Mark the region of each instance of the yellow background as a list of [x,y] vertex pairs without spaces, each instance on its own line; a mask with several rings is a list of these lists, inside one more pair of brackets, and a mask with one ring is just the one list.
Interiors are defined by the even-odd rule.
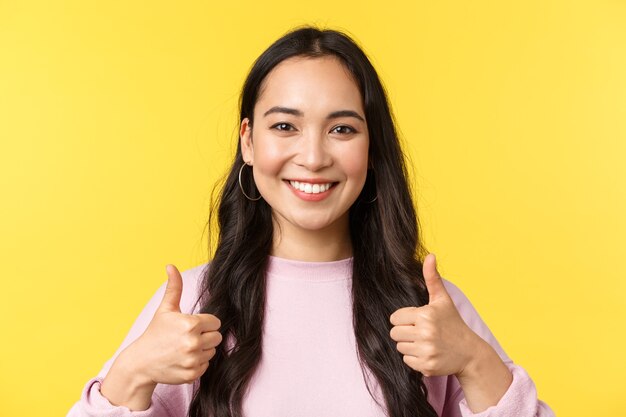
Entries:
[[112,354],[151,295],[166,280],[165,265],[172,262],[182,270],[207,262],[205,226],[212,184],[223,174],[235,147],[237,96],[250,64],[269,44],[293,26],[308,23],[347,30],[364,46],[387,87],[413,167],[417,201],[427,247],[438,256],[441,274],[458,285],[469,297],[512,359],[527,369],[538,387],[539,395],[560,416],[625,416],[624,382],[626,259],[626,2],[617,0],[433,1],[382,2],[366,1],[228,1],[217,5],[212,2],[106,1],[0,1],[0,246],[2,285],[0,292],[0,405],[5,416],[65,416],[86,383]]

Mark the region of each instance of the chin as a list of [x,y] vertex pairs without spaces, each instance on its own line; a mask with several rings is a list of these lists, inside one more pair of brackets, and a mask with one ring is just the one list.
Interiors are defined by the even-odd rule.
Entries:
[[326,229],[330,227],[337,222],[338,219],[311,215],[306,217],[300,218],[292,218],[290,222],[295,226],[301,229],[312,231],[317,231]]
[[338,213],[336,208],[321,208],[323,207],[304,209],[295,209],[291,206],[286,210],[280,210],[281,207],[273,208],[274,218],[279,225],[284,225],[285,227],[294,228],[304,231],[317,232],[325,230],[329,230],[339,226],[341,228],[343,221],[347,221],[348,212],[342,213]]
[[309,221],[298,222],[294,222],[294,225],[302,229],[310,231],[317,231],[326,229],[332,225],[332,222],[316,221],[311,221],[311,219],[309,219]]

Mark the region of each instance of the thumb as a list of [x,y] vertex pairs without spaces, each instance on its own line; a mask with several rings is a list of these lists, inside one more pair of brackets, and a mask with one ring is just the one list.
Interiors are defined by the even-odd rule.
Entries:
[[434,253],[429,253],[426,257],[423,264],[423,273],[429,296],[429,304],[438,299],[444,297],[449,297],[441,277],[436,268],[436,259]]
[[158,308],[159,311],[163,312],[167,311],[174,312],[180,312],[180,302],[182,294],[183,284],[182,278],[179,271],[174,265],[168,264],[166,267],[166,271],[168,275],[168,279],[163,298]]

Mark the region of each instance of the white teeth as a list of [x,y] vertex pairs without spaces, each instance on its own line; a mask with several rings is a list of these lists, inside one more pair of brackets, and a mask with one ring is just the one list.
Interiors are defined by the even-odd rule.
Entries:
[[314,184],[302,182],[294,181],[290,181],[290,184],[295,188],[303,192],[311,194],[315,194],[327,191],[331,187],[332,183],[320,184]]

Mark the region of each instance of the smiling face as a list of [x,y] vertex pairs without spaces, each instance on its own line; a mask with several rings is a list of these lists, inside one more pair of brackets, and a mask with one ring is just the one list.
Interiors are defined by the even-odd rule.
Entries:
[[348,235],[348,211],[361,192],[367,176],[369,139],[361,95],[358,86],[345,66],[336,57],[292,57],[280,63],[265,78],[254,109],[254,123],[251,127],[247,118],[242,121],[240,133],[243,159],[253,166],[254,179],[259,192],[271,207],[281,230],[310,231],[339,230]]

